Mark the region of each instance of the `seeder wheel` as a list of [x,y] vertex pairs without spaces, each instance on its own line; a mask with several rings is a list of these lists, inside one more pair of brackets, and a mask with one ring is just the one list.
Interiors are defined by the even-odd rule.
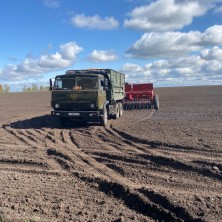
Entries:
[[155,95],[154,100],[154,109],[158,110],[159,108],[159,99],[158,95]]

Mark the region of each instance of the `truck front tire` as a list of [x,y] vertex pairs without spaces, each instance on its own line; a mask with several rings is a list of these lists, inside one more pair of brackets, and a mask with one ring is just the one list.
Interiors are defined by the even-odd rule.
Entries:
[[120,101],[118,104],[119,108],[119,116],[120,118],[123,114],[123,105]]
[[117,102],[115,105],[115,112],[113,116],[114,119],[118,119],[120,115],[119,105]]
[[101,116],[101,121],[100,122],[102,126],[106,126],[108,123],[108,116],[107,109],[105,106],[103,109],[103,116]]

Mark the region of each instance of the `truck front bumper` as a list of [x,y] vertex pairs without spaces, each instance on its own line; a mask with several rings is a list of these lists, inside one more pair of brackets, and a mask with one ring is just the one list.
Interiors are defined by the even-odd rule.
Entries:
[[65,118],[68,118],[77,121],[98,121],[100,117],[100,111],[51,111],[51,115],[54,116]]

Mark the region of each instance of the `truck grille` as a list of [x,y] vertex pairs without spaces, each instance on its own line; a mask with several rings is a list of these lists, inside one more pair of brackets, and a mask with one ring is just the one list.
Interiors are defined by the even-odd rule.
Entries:
[[90,109],[89,104],[87,103],[63,103],[61,104],[60,105],[60,106],[58,110],[71,111],[85,111]]

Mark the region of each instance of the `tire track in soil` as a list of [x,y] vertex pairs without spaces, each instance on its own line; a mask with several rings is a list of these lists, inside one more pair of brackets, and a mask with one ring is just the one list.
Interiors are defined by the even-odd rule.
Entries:
[[[22,165],[23,161],[20,162],[22,167],[14,169],[15,171],[22,172],[29,172],[29,171],[38,173],[47,174],[51,174],[55,175],[57,174],[65,176],[66,175],[70,176],[70,174],[62,168],[60,164],[56,162],[53,158],[48,158],[45,154],[46,151],[48,146],[53,146],[50,140],[48,140],[46,144],[44,137],[38,136],[43,134],[37,132],[34,130],[28,130],[22,129],[20,130],[16,129],[12,129],[9,125],[5,125],[3,126],[4,130],[13,136],[19,144],[22,144],[28,147],[32,147],[35,151],[35,158],[37,154],[37,156],[39,156],[42,161],[42,164],[48,166],[48,169],[44,169],[40,170],[37,169],[33,170],[27,169],[23,169],[24,165]],[[10,170],[12,168],[9,166]],[[10,163],[6,163],[8,164],[10,165]]]
[[114,172],[109,168],[97,161],[85,152],[81,150],[83,149],[83,148],[78,141],[76,142],[73,141],[76,141],[75,137],[70,132],[66,133],[63,138],[66,142],[68,146],[66,147],[70,160],[78,161],[78,164],[84,168],[82,169],[87,169],[87,173],[94,176],[104,179],[109,180],[116,180],[120,182],[125,184],[129,184],[134,187],[134,184],[133,184],[125,178]]
[[[178,159],[176,155],[179,153],[181,153],[181,156],[190,149],[196,151],[196,148],[191,147],[182,147],[182,146],[167,144],[157,144],[161,146],[159,147],[157,145],[153,147],[153,142],[150,143],[141,139],[135,138],[130,136],[130,141],[129,139],[129,135],[124,136],[119,136],[120,139],[128,144],[132,144],[134,148],[135,147],[139,148],[139,152],[141,152],[141,147],[147,144],[149,149],[151,149],[151,155],[144,155],[145,159],[149,159],[157,165],[160,165],[158,168],[160,168],[160,172],[166,172],[163,167],[161,170],[161,165],[172,168],[180,171],[183,172],[188,172],[190,176],[190,180],[193,188],[197,187],[199,188],[203,184],[205,184],[206,176],[210,184],[212,179],[214,180],[211,182],[215,183],[215,179],[221,181],[222,178],[221,173],[216,172],[211,169],[203,169],[203,164],[202,161],[200,166],[199,162],[192,161],[198,156],[205,160],[204,163],[212,166],[216,164],[210,163],[209,164],[208,159],[210,161],[212,157],[218,157],[218,162],[222,161],[221,160],[221,152],[217,152],[217,154],[210,155],[213,153],[211,152],[203,152],[197,151],[197,156],[193,155],[193,153],[185,155],[185,158]],[[214,194],[216,197],[220,191],[221,184],[222,183],[218,182],[214,191],[210,191],[211,194]],[[193,173],[195,173],[195,177],[199,177],[200,181],[193,185]],[[114,134],[113,129],[109,130],[105,129],[112,135],[115,134],[118,138],[117,131],[119,134],[119,131],[114,129],[115,133]],[[97,160],[102,162],[100,157],[105,153],[104,151],[97,154]],[[161,153],[166,149],[168,149],[170,158],[166,157],[165,153]],[[179,173],[178,178],[179,188],[181,188],[181,176]],[[113,156],[111,154],[108,160],[108,162],[113,160]],[[208,191],[208,187],[203,185],[202,188]],[[108,137],[104,135],[98,137],[101,139]],[[185,180],[187,176],[187,173],[182,176]],[[122,158],[118,158],[121,159],[125,162],[127,158]],[[217,164],[220,170],[221,172],[221,165]],[[190,156],[188,160],[186,160],[186,156]],[[176,153],[173,155],[169,152]],[[174,155],[175,159],[171,157]],[[181,151],[181,147],[184,150]],[[167,182],[165,180],[163,184]],[[124,141],[125,137],[127,139]],[[176,152],[173,150],[176,149]],[[94,157],[96,158],[96,154]],[[118,164],[114,164],[115,166]],[[93,153],[92,151],[89,152]],[[110,135],[107,136],[110,137]],[[198,164],[192,164],[196,163]]]
[[[154,148],[149,145],[151,143],[145,141],[138,138],[134,138],[130,140],[132,145],[134,140],[136,145],[137,143],[137,147],[146,145],[150,152],[144,152],[144,154],[139,154],[139,156],[146,160],[148,165],[152,162],[154,167],[150,170],[155,173],[153,174],[148,173],[149,177],[155,175],[155,180],[159,181],[157,176],[159,173],[163,185],[165,185],[168,177],[172,178],[172,175],[167,175],[172,172],[174,179],[176,176],[178,183],[178,187],[181,187],[180,178],[182,177],[185,181],[188,177],[190,181],[186,182],[191,185],[191,180],[193,183],[193,173],[203,182],[195,183],[199,185],[195,187],[203,187],[204,189],[208,189],[205,185],[205,178],[216,180],[220,180],[217,184],[217,189],[214,190],[219,191],[221,185],[220,181],[222,180],[222,174],[212,169],[215,165],[219,168],[221,172],[221,164],[217,164],[222,160],[219,154],[215,155],[218,157],[218,163],[215,163],[215,157],[214,159],[214,163],[211,162],[212,157],[206,157],[204,153],[198,152],[198,156],[192,153],[188,153],[184,154],[184,151],[180,152],[179,148],[174,153],[174,149],[170,148],[168,152],[165,152],[165,148],[167,149],[166,145]],[[194,161],[197,159],[204,159],[204,165],[202,161]],[[125,133],[123,137],[127,139],[132,136],[125,136]],[[116,133],[120,131],[115,130]]]
[[[143,151],[149,149],[151,153],[155,152],[160,154],[163,156],[172,156],[176,158],[177,159],[181,157],[181,159],[186,159],[188,163],[189,161],[192,162],[194,158],[195,159],[201,160],[206,163],[210,162],[212,159],[217,161],[220,162],[222,157],[222,152],[218,150],[213,152],[211,151],[213,150],[198,150],[197,148],[193,147],[182,146],[177,144],[171,144],[153,141],[142,139],[126,133],[116,128],[111,126],[111,129],[107,130],[110,134],[114,135],[122,139],[122,141],[124,137],[126,143],[143,150]],[[188,151],[192,151],[193,152],[188,152]],[[146,147],[145,149],[143,148]]]
[[[144,215],[154,218],[157,214],[153,214],[147,213],[148,212],[144,210],[150,208],[152,212],[161,213],[163,216],[163,218],[167,218],[172,220],[176,220],[176,216],[171,215],[170,210],[161,209],[160,207],[155,204],[151,203],[145,197],[146,201],[142,201],[143,198],[138,190],[141,187],[136,184],[132,182],[127,178],[123,177],[111,169],[107,167],[103,164],[98,162],[93,158],[81,150],[82,147],[78,143],[73,135],[70,131],[60,132],[57,131],[53,132],[48,132],[43,134],[47,140],[46,141],[45,145],[47,149],[47,153],[49,157],[53,156],[53,158],[64,171],[65,169],[65,174],[71,174],[69,163],[67,168],[67,162],[75,162],[82,167],[87,170],[87,176],[88,180],[91,178],[99,178],[98,182],[99,189],[103,192],[107,193],[107,187],[110,187],[108,193],[112,192],[115,198],[122,199],[129,208],[141,213]],[[41,133],[28,130],[13,130],[6,127],[4,128],[13,135],[20,141],[30,146],[35,146],[39,148],[38,146],[43,143],[42,135]],[[114,187],[117,185],[123,188],[129,187],[134,191],[128,193],[125,197],[119,196],[119,194],[114,192]],[[134,201],[140,202],[139,207],[135,208],[131,201],[127,200],[129,196],[133,196]],[[52,166],[56,168],[57,171],[61,172],[55,164],[50,161],[46,161]],[[77,137],[84,134],[84,131],[77,133]],[[61,147],[66,148],[65,152]],[[76,175],[75,172],[72,172],[73,175]],[[82,179],[85,177],[78,176]],[[47,147],[55,147],[54,149]],[[114,183],[110,181],[117,181]],[[72,148],[70,150],[70,144]],[[113,184],[110,186],[108,185]]]
[[[168,207],[167,209],[163,208],[161,210],[160,204],[156,204],[148,201],[148,199],[141,195],[141,192],[139,192],[139,188],[141,189],[140,185],[133,183],[127,178],[122,177],[111,170],[104,165],[98,162],[93,158],[87,154],[78,149],[82,148],[76,140],[73,144],[73,134],[70,134],[70,132],[66,132],[65,135],[63,132],[63,137],[62,142],[66,141],[70,145],[74,144],[74,148],[70,149],[68,145],[67,149],[73,153],[69,153],[69,158],[65,157],[64,159],[73,160],[73,154],[85,163],[81,163],[81,165],[88,167],[87,171],[91,171],[91,172],[95,170],[101,174],[99,175],[94,173],[94,177],[90,177],[77,175],[82,179],[88,182],[90,181],[94,183],[97,182],[100,190],[108,194],[111,193],[115,197],[119,199],[123,200],[128,207],[154,219],[160,218],[159,213],[161,213],[161,218],[173,221],[177,221],[175,220],[179,219],[172,214],[172,207]],[[184,213],[186,218],[193,219],[188,213]],[[132,203],[136,201],[139,205],[135,207]],[[56,155],[62,156],[61,153],[54,153],[55,157]],[[131,191],[123,192],[121,191],[131,189]],[[116,193],[116,185],[119,191]],[[93,168],[91,170],[89,166]],[[152,211],[147,211],[149,209]],[[106,176],[104,179],[104,175]],[[110,182],[115,181],[117,182]]]
[[[117,181],[120,187],[120,185],[123,185],[123,187],[127,187],[130,185],[125,183],[120,183],[119,184],[120,180],[117,180]],[[103,180],[101,183],[100,181],[100,186],[103,187],[102,185],[104,182]],[[164,215],[164,218],[168,218],[168,219],[170,218],[166,215]],[[186,219],[187,218],[190,216],[186,215]],[[111,190],[109,190],[109,192],[114,192]],[[148,215],[153,217],[155,216],[153,215]],[[144,213],[146,212],[142,212],[140,213]],[[103,188],[100,189],[103,190]],[[136,190],[135,187],[134,190]],[[117,196],[119,195],[117,194],[116,194]],[[138,194],[137,197],[139,196]],[[122,196],[121,197],[123,200]],[[163,213],[162,210],[161,212]],[[111,185],[110,187],[112,187]],[[127,195],[129,195],[128,193]],[[159,207],[159,204],[158,205]],[[160,213],[160,210],[159,211]]]
[[[18,138],[18,140],[23,142],[24,143],[28,145],[33,145],[33,143],[37,143],[39,145],[38,139],[33,139],[33,137],[34,133],[29,131],[30,132],[24,132],[24,130],[23,130],[16,132],[12,130],[5,128],[7,130],[14,136]],[[52,145],[51,143],[59,145],[61,145],[61,143],[56,141],[55,138],[58,138],[58,134],[52,135],[54,134],[50,132],[44,137],[48,139],[46,144],[48,148],[51,144]],[[47,149],[47,152],[49,156],[53,155],[56,157],[58,156],[60,159],[61,157],[67,160],[72,160],[65,155],[64,154],[51,149]],[[65,138],[62,133],[59,134],[63,137],[62,141],[65,142]],[[64,168],[64,163],[59,162]],[[70,140],[73,142],[73,139]],[[39,141],[43,141],[42,139]],[[54,136],[54,140],[53,138]],[[84,159],[85,161],[85,158]]]
[[[153,218],[154,219],[161,219],[165,220],[176,221],[178,220],[177,216],[173,215],[171,215],[177,211],[178,211],[179,206],[175,207],[174,208],[172,204],[170,204],[169,203],[167,207],[161,207],[161,202],[157,203],[154,203],[142,195],[141,194],[141,190],[146,190],[146,193],[150,193],[149,192],[146,188],[142,188],[141,185],[133,183],[137,186],[135,187],[129,185],[131,184],[123,183],[118,179],[116,182],[109,182],[99,179],[96,181],[99,185],[100,190],[108,194],[112,193],[113,196],[122,199],[128,207],[133,209],[143,214]],[[184,215],[180,215],[181,218],[190,220],[194,221],[194,217],[193,219],[182,207],[180,207],[184,213]],[[165,199],[165,202],[170,202],[167,198],[160,195],[160,194],[158,195],[162,197],[161,200]],[[137,206],[131,204],[135,202],[139,204]],[[87,182],[90,178],[84,178]],[[178,212],[175,214],[178,215]],[[173,209],[176,208],[177,210]],[[95,182],[95,180],[92,181]],[[158,215],[161,214],[161,216]],[[116,180],[111,180],[114,181]],[[131,189],[130,191],[128,190]]]
[[[193,221],[196,220],[183,208],[181,208],[182,212],[186,212],[182,216],[178,209],[178,205],[177,208],[171,204],[165,205],[162,206],[161,202],[154,203],[150,200],[152,195],[153,191],[142,186],[130,180],[109,167],[100,160],[98,162],[98,155],[104,154],[105,149],[101,151],[101,147],[106,147],[106,153],[113,154],[107,159],[111,160],[116,155],[122,154],[131,157],[130,155],[134,154],[138,158],[142,157],[144,161],[153,162],[160,165],[166,160],[170,163],[174,159],[161,159],[156,155],[160,155],[157,150],[153,151],[153,148],[163,147],[163,144],[147,144],[143,141],[133,138],[118,131],[112,125],[108,128],[94,127],[71,130],[59,130],[53,129],[53,132],[47,130],[43,133],[38,130],[30,130],[15,132],[11,129],[10,133],[14,135],[28,145],[39,145],[44,143],[48,156],[53,158],[67,172],[71,173],[88,182],[91,180],[98,183],[100,190],[108,194],[112,193],[115,197],[123,200],[128,207],[137,211],[154,219],[158,218],[154,215],[162,214],[164,219],[175,221],[181,219],[188,218]],[[96,153],[93,149],[89,149],[88,143],[82,144],[82,141],[88,141],[93,142],[99,146],[100,153]],[[79,169],[73,172],[71,164],[75,163],[83,169],[87,169],[87,171],[79,175]],[[167,198],[158,193],[159,199],[164,200],[164,204],[170,202]],[[181,168],[181,163],[179,160],[173,167],[174,169],[176,164],[179,170],[184,170],[184,164]],[[132,199],[133,199],[140,203],[138,208],[132,205]],[[154,214],[147,213],[147,209],[151,209]],[[116,166],[115,162],[117,158],[114,158],[114,165]],[[168,149],[172,149],[172,147],[168,145]],[[142,163],[140,158],[138,163]],[[139,117],[142,121],[143,117]],[[170,212],[174,212],[173,216]],[[157,157],[155,160],[153,156]],[[189,170],[192,172],[193,168]]]
[[[216,165],[206,161],[212,159],[208,155],[203,157],[203,153],[199,152],[198,151],[198,155],[194,155],[193,153],[184,155],[184,153],[182,150],[182,158],[178,158],[178,154],[181,152],[178,147],[178,149],[174,155],[172,155],[174,150],[171,149],[169,157],[167,157],[166,152],[162,153],[163,150],[167,149],[167,144],[164,144],[160,146],[153,148],[152,143],[131,136],[115,129],[110,128],[110,129],[106,128],[104,133],[103,138],[116,138],[116,140],[121,141],[131,146],[134,151],[138,151],[138,155],[149,162],[153,162],[159,165],[165,166],[179,170],[193,172],[197,173],[201,175],[219,179],[222,180],[222,175],[216,173],[209,169],[203,169],[203,163],[198,165],[198,162],[194,162],[193,159],[200,159],[201,156],[205,160],[204,163],[211,166]],[[217,164],[218,169],[222,169],[220,164]],[[218,158],[218,162],[220,162],[222,158]],[[217,154],[218,157],[222,157],[220,154]],[[213,154],[214,158],[216,156]],[[168,148],[171,147],[171,144]],[[183,161],[186,159],[186,162]],[[119,134],[115,133],[118,132]],[[126,159],[123,160],[126,161]]]
[[[138,169],[145,171],[149,171],[145,179],[149,178],[149,184],[151,176],[156,183],[157,184],[161,182],[165,188],[166,184],[166,178],[171,177],[173,173],[174,181],[178,181],[178,187],[182,187],[180,182],[182,178],[186,179],[185,184],[192,184],[193,177],[193,173],[201,174],[198,176],[203,183],[199,185],[206,189],[204,176],[212,177],[213,179],[217,178],[217,179],[221,180],[221,175],[218,174],[207,169],[202,169],[198,167],[190,165],[189,163],[182,161],[178,161],[177,159],[173,159],[172,157],[168,158],[164,156],[158,151],[153,150],[153,149],[148,152],[141,153],[141,149],[138,143],[136,147],[134,143],[133,147],[139,148],[139,152],[137,156],[132,157],[126,153],[125,153],[124,157],[119,156],[112,153],[99,152],[99,153],[94,152],[92,155],[99,161],[103,162],[112,168],[114,166],[115,170],[121,173],[125,171],[118,167],[117,166],[121,164],[125,166],[125,170],[127,167],[130,172],[135,171],[135,165],[138,165]],[[136,176],[137,180],[136,182],[140,182],[141,184],[145,181],[143,178],[138,181],[138,173],[134,176]],[[215,192],[219,192],[220,185],[216,185],[218,186]],[[142,156],[143,160],[137,158]],[[187,176],[187,172],[189,173]],[[192,186],[195,187],[195,185]]]
[[[83,133],[85,133],[84,131]],[[70,133],[69,132],[69,134],[70,134]],[[89,133],[88,132],[88,134],[89,134]],[[73,142],[73,139],[72,140]]]
[[[2,128],[1,129],[4,133],[0,134],[5,138],[9,138],[6,140],[7,144],[3,143],[5,142],[0,141],[2,153],[2,158],[1,156],[0,161],[1,171],[10,171],[28,173],[41,174],[39,173],[46,174],[55,174],[55,172],[49,170],[49,167],[47,163],[39,162],[30,158],[30,154],[37,151],[36,150],[35,144],[37,141],[32,136],[27,134],[28,135],[24,136],[25,134],[24,129],[19,132],[12,130],[8,124],[3,124]],[[5,149],[7,150],[11,150],[11,156],[10,159],[6,158],[4,158]],[[24,152],[21,153],[17,152],[18,148]],[[35,141],[34,143],[30,141]]]
[[[55,157],[59,157],[59,158],[67,160],[72,160],[62,152],[62,153],[55,151],[56,150],[48,147],[56,147],[62,144],[58,138],[59,133],[63,143],[64,141],[62,137],[64,133],[54,132],[42,131],[43,133],[39,131],[33,130],[15,130],[5,127],[5,131],[11,135],[21,144],[20,147],[24,146],[27,147],[33,147],[36,142],[35,148],[37,149],[43,150],[47,152],[48,156],[45,155],[45,152],[41,152],[46,158],[50,158],[51,161],[46,161],[57,170],[50,174],[49,170],[47,174],[43,171],[31,170],[29,164],[20,164],[24,167],[19,167],[13,172],[30,173],[38,173],[42,175],[49,175],[55,176],[59,174],[59,175],[63,175],[63,180],[65,174],[69,176],[69,178],[73,178],[73,174],[68,171],[63,169],[65,164],[59,162]],[[80,197],[79,196],[78,187],[76,192],[73,192],[72,188],[66,187],[66,191],[66,192],[62,194],[62,197],[68,200],[71,199],[77,201]],[[94,202],[94,199],[96,195],[96,191],[85,190],[84,193],[86,194],[85,198],[88,201]],[[14,178],[10,186],[13,191],[23,188],[18,186],[14,186],[18,178],[19,174],[13,174],[12,178]],[[53,186],[53,196],[57,195],[57,199],[60,199],[61,191],[59,187],[56,190]],[[44,186],[44,194],[50,194],[52,187]],[[35,212],[41,211],[41,209],[36,209],[39,203],[35,201],[32,205],[32,207],[34,203]],[[27,181],[23,180],[23,184],[28,188],[31,184]],[[55,213],[54,217],[57,218],[58,216],[55,206],[53,206],[54,210],[53,214]],[[42,208],[51,209],[50,204],[47,208],[47,202]],[[54,163],[52,164],[52,160],[59,163],[56,168]],[[12,163],[14,164],[21,163],[17,159]],[[5,190],[3,195],[8,195]],[[72,203],[69,203],[68,206],[72,206]],[[27,170],[22,168],[27,166]],[[7,164],[11,161],[5,161]],[[60,209],[60,203],[57,208]],[[38,187],[39,180],[36,185]],[[68,212],[71,209],[68,207]],[[14,215],[14,219],[17,217]],[[69,192],[68,188],[71,189]],[[81,192],[83,192],[82,189],[81,187]],[[34,165],[32,167],[36,168]],[[65,181],[68,179],[66,177]],[[14,194],[17,195],[17,192]],[[8,173],[10,174],[10,170]],[[41,188],[40,191],[42,193]],[[46,145],[43,147],[41,146]],[[53,158],[50,157],[53,156]]]

